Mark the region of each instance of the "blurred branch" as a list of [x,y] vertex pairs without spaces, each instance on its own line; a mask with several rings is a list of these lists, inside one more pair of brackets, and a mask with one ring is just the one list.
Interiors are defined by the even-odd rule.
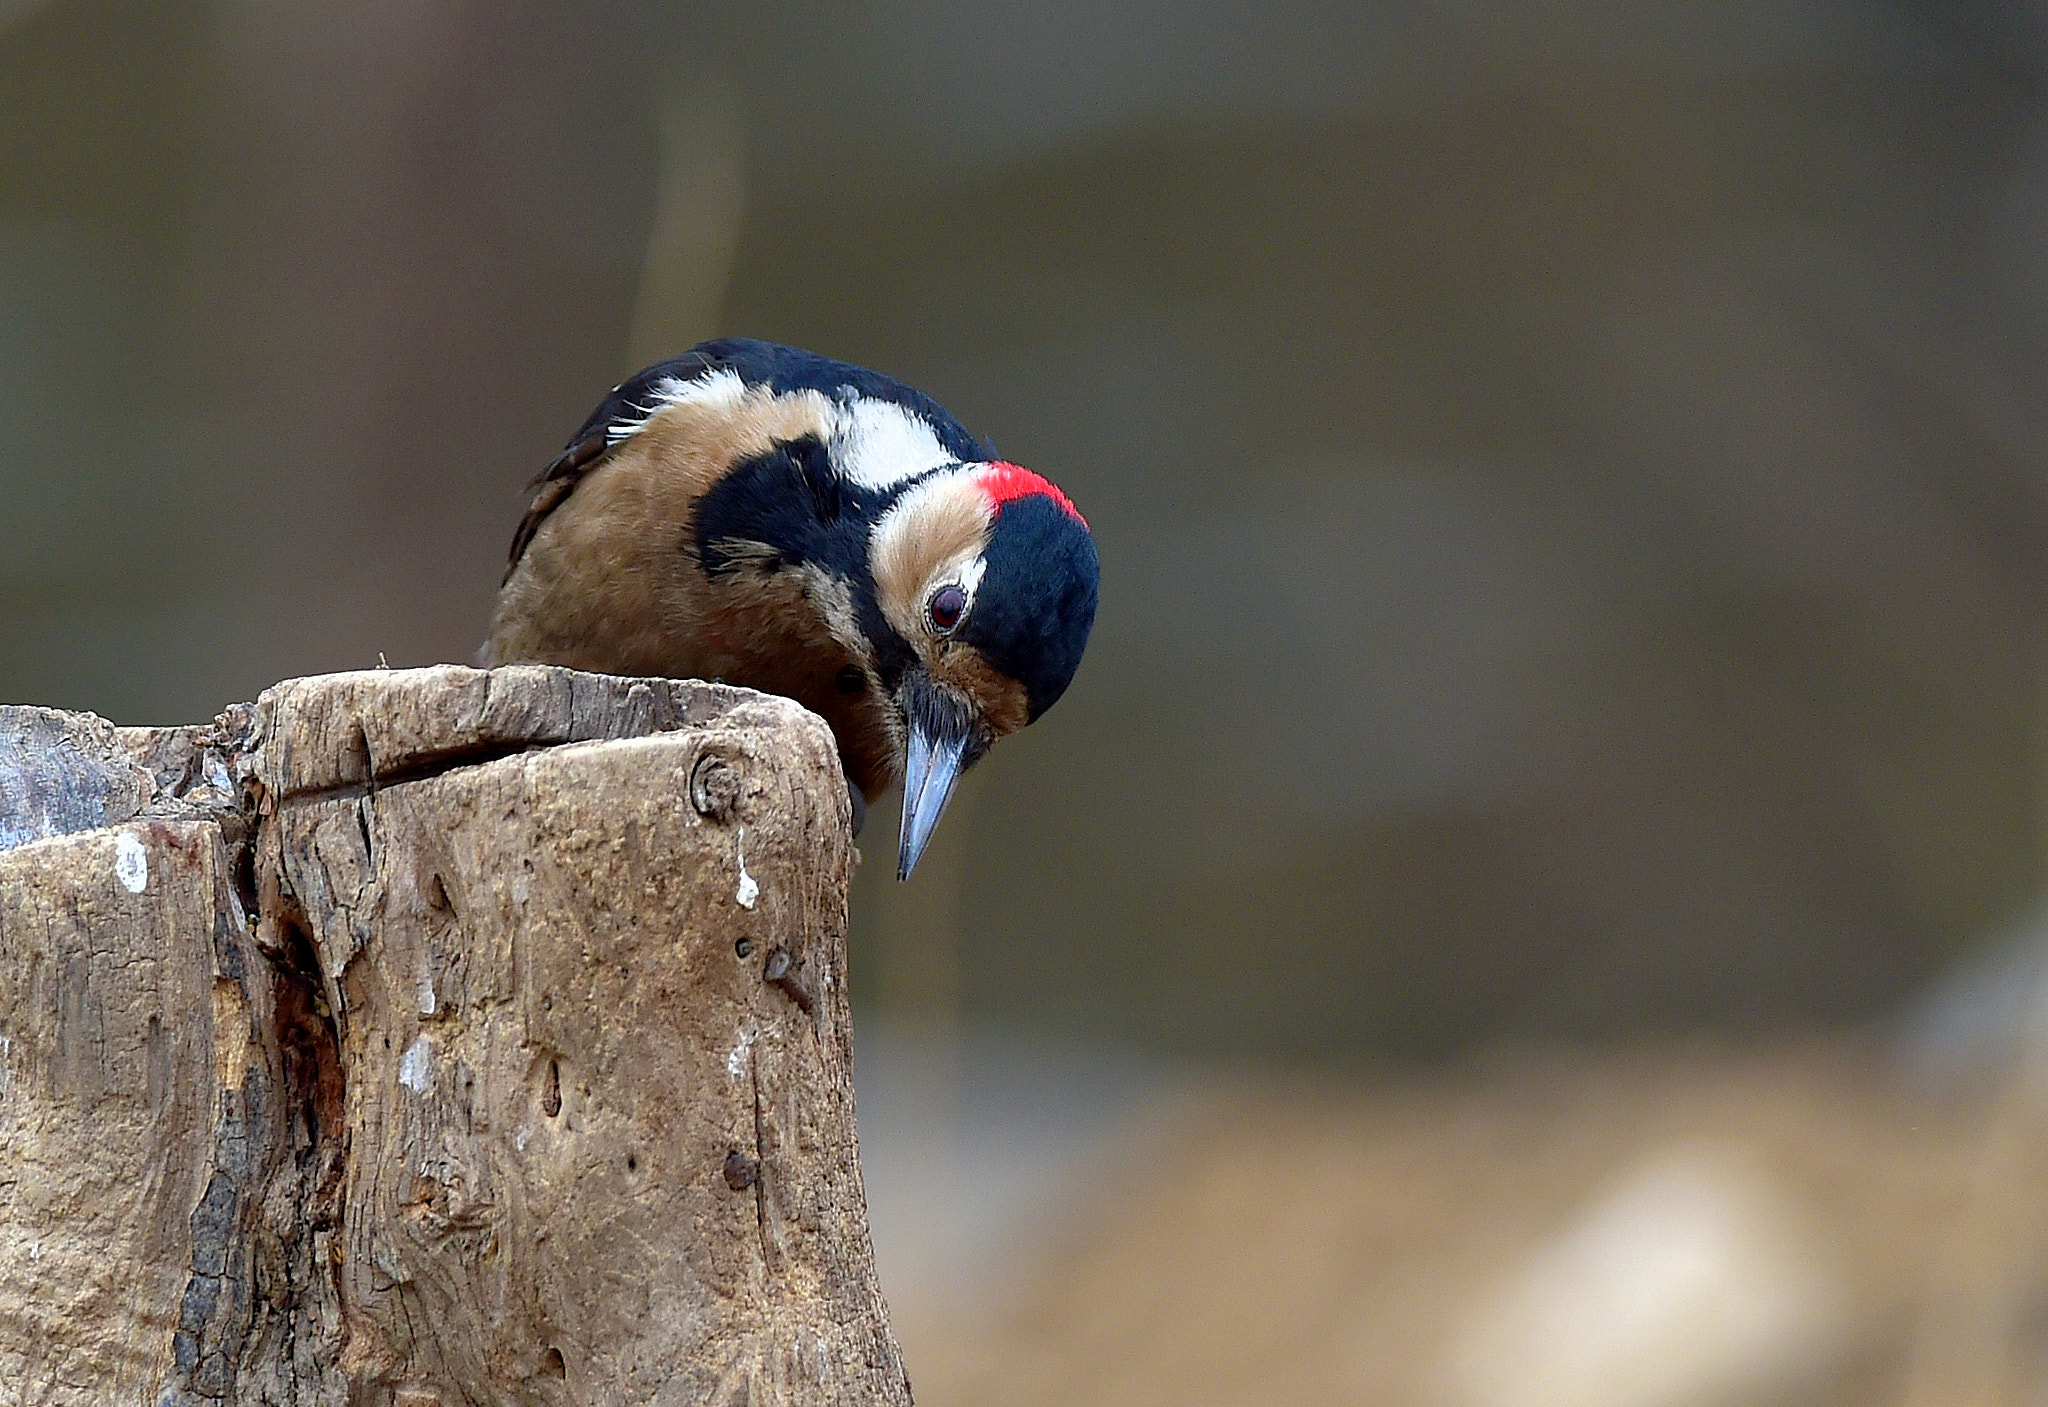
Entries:
[[2045,1251],[2039,1216],[2044,1170],[2048,1170],[2048,950],[2037,950],[2025,1000],[2017,1014],[2008,1065],[1988,1109],[1957,1214],[1937,1254],[1909,1354],[1904,1407],[1940,1407],[2038,1400],[2038,1365],[2032,1362],[2029,1318],[2038,1313]]
[[628,370],[636,370],[714,334],[731,272],[746,195],[742,107],[738,87],[722,75],[706,74],[678,86],[663,98],[660,113],[660,160],[655,215],[644,262],[628,348]]
[[29,18],[47,5],[48,0],[0,0],[0,35]]

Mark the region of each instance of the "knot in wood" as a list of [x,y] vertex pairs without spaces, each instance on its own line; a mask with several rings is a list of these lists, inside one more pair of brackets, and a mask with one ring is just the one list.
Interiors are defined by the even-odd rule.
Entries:
[[786,950],[779,947],[772,950],[765,960],[763,974],[765,981],[781,990],[808,1016],[815,1011],[816,997],[798,972],[791,956]]
[[739,799],[742,779],[740,770],[727,759],[715,753],[707,753],[699,757],[692,769],[689,787],[691,803],[700,814],[715,821],[723,822],[732,819]]
[[735,1149],[729,1153],[723,1165],[723,1176],[728,1186],[735,1192],[745,1191],[758,1183],[761,1168],[756,1160]]

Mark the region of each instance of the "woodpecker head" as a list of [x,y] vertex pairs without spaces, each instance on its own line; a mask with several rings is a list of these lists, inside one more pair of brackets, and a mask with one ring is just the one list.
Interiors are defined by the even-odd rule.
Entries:
[[1099,566],[1091,535],[1071,501],[1049,481],[1017,465],[995,462],[954,465],[916,480],[882,511],[869,536],[869,563],[876,605],[891,637],[907,649],[892,692],[908,738],[898,875],[907,877],[926,845],[958,779],[999,738],[1035,720],[1063,693],[1078,667],[1095,614]]
[[1099,564],[1087,525],[1062,491],[1029,470],[1004,462],[933,400],[889,377],[785,346],[734,339],[704,343],[617,386],[546,472],[516,536],[486,655],[496,662],[549,662],[612,673],[712,677],[797,698],[831,723],[856,796],[905,780],[898,875],[908,878],[960,777],[1001,737],[1035,720],[1065,691],[1081,659],[1096,608]]

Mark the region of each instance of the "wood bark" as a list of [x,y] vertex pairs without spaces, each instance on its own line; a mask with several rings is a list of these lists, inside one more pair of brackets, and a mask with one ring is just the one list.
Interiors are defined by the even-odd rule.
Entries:
[[875,1281],[856,1151],[845,969],[845,901],[853,853],[844,781],[825,725],[787,700],[697,682],[617,679],[543,667],[441,668],[290,680],[203,728],[134,730],[43,709],[0,709],[0,1402],[47,1404],[908,1404],[910,1390]]

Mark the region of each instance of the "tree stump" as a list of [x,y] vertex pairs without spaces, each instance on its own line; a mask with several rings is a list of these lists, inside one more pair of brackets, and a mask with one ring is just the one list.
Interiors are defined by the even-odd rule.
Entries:
[[88,715],[0,708],[0,1400],[45,1404],[908,1404],[909,1389],[874,1273],[855,1143],[845,945],[845,896],[854,860],[844,783],[828,729],[791,701],[692,681],[616,679],[542,667],[440,668],[290,680],[203,728],[119,729]]

